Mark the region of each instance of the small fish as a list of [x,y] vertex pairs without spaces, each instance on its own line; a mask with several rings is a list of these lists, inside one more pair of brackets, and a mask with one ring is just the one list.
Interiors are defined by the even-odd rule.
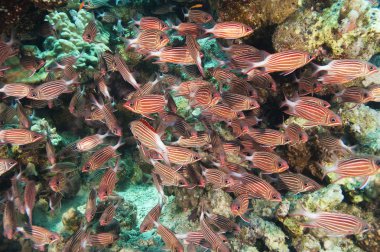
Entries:
[[260,107],[260,106],[256,100],[250,97],[249,97],[242,95],[236,94],[229,92],[225,92],[221,94],[224,103],[225,102],[232,110],[237,111],[243,111],[256,109]]
[[115,166],[113,169],[109,167],[102,177],[98,188],[98,196],[101,201],[105,200],[112,194],[116,184],[118,180],[117,176],[117,172],[119,168],[119,158],[116,162]]
[[97,208],[96,203],[96,191],[95,189],[91,189],[91,190],[88,197],[85,210],[85,215],[84,213],[87,223],[91,222],[94,217],[96,213]]
[[206,212],[205,213],[205,214],[209,223],[215,226],[219,229],[219,232],[240,232],[240,228],[238,224],[226,217],[222,215],[217,214],[213,214]]
[[82,35],[83,40],[88,43],[90,43],[94,42],[95,38],[97,34],[97,26],[94,20],[91,20],[86,26]]
[[28,216],[29,220],[29,224],[32,225],[32,212],[35,204],[36,198],[36,186],[34,181],[32,180],[28,180],[26,183],[24,194],[24,201],[25,211]]
[[248,194],[244,194],[245,193],[238,195],[238,196],[232,203],[230,207],[231,211],[234,216],[238,216],[245,220],[243,216],[248,210],[249,203],[249,199]]
[[332,183],[334,183],[341,179],[349,177],[365,177],[365,180],[361,186],[360,189],[364,188],[366,185],[370,176],[377,174],[380,168],[380,159],[375,157],[352,157],[350,158],[336,161],[332,166],[328,167],[322,167],[324,171],[324,176],[330,173],[334,173],[338,175],[338,178]]
[[290,140],[288,136],[287,136],[282,132],[277,130],[269,129],[264,129],[252,128],[246,133],[251,137],[252,137],[254,141],[265,146],[275,146],[288,144]]
[[63,192],[63,191],[66,186],[66,179],[67,179],[65,175],[61,173],[58,173],[49,180],[49,186],[54,192],[59,193]]
[[76,81],[75,78],[69,81],[62,79],[61,80],[57,80],[46,82],[33,88],[28,95],[27,98],[34,100],[42,100],[49,101],[58,98],[61,94],[65,93],[69,93],[73,91],[68,88],[73,84],[77,82]]
[[85,4],[85,0],[80,0],[80,4],[78,10],[78,12],[83,8]]
[[198,89],[193,93],[190,93],[190,106],[195,107],[200,107],[204,109],[215,106],[221,99],[220,95],[217,91],[214,86],[210,85],[206,86],[203,86]]
[[[188,47],[164,47],[159,50],[160,51],[149,52],[148,56],[144,59],[146,60],[151,58],[158,57],[158,60],[157,60],[152,63],[156,64],[165,63],[169,63],[185,65],[193,65],[197,64],[196,60],[194,60],[192,56]],[[203,54],[201,54],[201,57],[203,57]]]
[[190,80],[192,81],[188,81],[180,83],[178,86],[172,86],[171,88],[174,92],[175,90],[175,96],[182,96],[189,97],[190,95],[190,94],[194,93],[200,88],[204,86],[209,86],[213,85],[211,83],[204,80]]
[[7,172],[17,165],[19,163],[16,160],[8,158],[0,158],[0,176]]
[[195,162],[201,161],[201,157],[199,153],[183,147],[169,146],[167,146],[169,161],[172,163],[180,165],[186,165],[191,164]]
[[[122,75],[123,79],[129,83],[137,90],[140,88],[140,84],[138,84],[136,80],[130,71],[123,58],[118,54],[114,55],[114,60],[115,66],[117,70]],[[108,64],[107,65],[108,67]]]
[[254,73],[254,71],[253,71],[248,75],[247,80],[253,83],[254,87],[256,87],[266,89],[275,92],[277,91],[277,85],[273,78],[272,78],[270,74],[261,72],[259,73]]
[[45,62],[46,61],[38,59],[33,56],[23,56],[20,60],[20,65],[27,70],[33,71],[32,72],[28,78],[32,77],[40,68],[44,66]]
[[169,29],[169,26],[163,21],[158,18],[154,17],[143,17],[139,20],[133,20],[133,24],[139,26],[140,30],[149,30],[151,29],[156,30],[165,31]]
[[110,94],[109,89],[107,85],[107,83],[104,77],[100,77],[97,81],[98,90],[99,90],[106,99],[107,100],[109,101],[113,99],[112,98]]
[[18,183],[21,179],[21,177],[22,173],[20,172],[19,174],[15,174],[11,179],[11,191],[14,204],[19,213],[24,214],[25,214],[25,209],[23,201],[23,199],[21,196],[19,189],[19,183]]
[[116,151],[119,147],[123,145],[120,138],[118,143],[114,146],[109,145],[98,150],[93,154],[90,157],[87,161],[82,167],[82,172],[87,172],[94,171],[98,169],[108,161],[111,159],[119,156],[116,152]]
[[325,126],[330,126],[330,127],[343,125],[341,118],[332,111],[327,108],[323,106],[318,105],[314,103],[306,102],[300,102],[299,100],[293,101],[288,100],[290,99],[285,98],[285,102],[281,103],[281,107],[287,106],[289,108],[284,112],[288,114],[297,116],[306,119],[308,122],[303,126],[314,126],[318,125]]
[[315,191],[321,188],[321,185],[320,185],[312,179],[305,176],[299,173],[298,173],[284,172],[286,173],[282,173],[278,174],[278,182],[280,182],[280,187],[292,192],[296,194],[298,193],[311,191]]
[[309,103],[314,104],[325,107],[325,108],[329,108],[331,105],[326,101],[315,97],[305,96],[301,96],[303,97],[299,97],[295,99],[301,103]]
[[341,213],[324,212],[320,212],[312,213],[304,209],[300,209],[302,210],[297,210],[290,215],[298,215],[303,216],[311,220],[305,223],[301,223],[301,227],[312,228],[320,228],[326,231],[329,236],[334,236],[341,237],[356,234],[360,234],[369,230],[369,227],[367,223],[361,219],[355,216]]
[[289,139],[292,144],[302,143],[306,143],[308,140],[308,136],[306,132],[304,131],[302,127],[295,123],[291,123],[288,125],[283,124],[283,128],[285,129],[285,134]]
[[276,173],[280,173],[288,169],[289,167],[288,163],[276,154],[269,152],[252,152],[254,153],[250,156],[245,156],[245,160],[252,162],[252,167],[258,168],[263,171],[267,174]]
[[130,123],[130,128],[135,139],[141,143],[143,145],[149,149],[155,150],[156,152],[160,153],[165,162],[165,163],[170,164],[167,147],[165,145],[162,141],[160,137],[156,132],[155,130],[149,123],[142,119],[138,120]]
[[20,128],[24,128],[29,129],[31,126],[31,121],[30,119],[27,115],[24,108],[20,102],[18,100],[16,109],[17,115],[19,120]]
[[51,165],[54,165],[56,162],[56,158],[54,146],[52,144],[50,140],[47,140],[46,143],[46,148],[47,158]]
[[163,240],[168,250],[169,249],[170,251],[183,252],[184,252],[184,250],[183,246],[176,237],[174,232],[173,232],[169,229],[161,224],[155,221],[153,221],[154,224],[157,229],[157,233]]
[[8,239],[13,239],[15,233],[16,227],[16,217],[15,206],[13,202],[14,201],[8,200],[5,202],[5,206],[3,210],[3,220],[2,218],[3,224],[3,235]]
[[346,154],[348,153],[349,154],[353,153],[356,146],[347,146],[340,138],[336,138],[330,135],[320,135],[322,136],[318,136],[318,140],[321,147],[328,150],[329,151],[334,152],[339,154],[341,153]]
[[197,136],[197,131],[195,131],[194,127],[185,121],[185,119],[173,113],[164,113],[160,115],[161,119],[161,122],[157,129],[157,131],[161,136],[161,133],[165,131],[166,128],[171,127],[175,130],[172,134],[178,135],[178,134],[182,137],[186,137]]
[[188,187],[189,185],[186,179],[177,171],[170,167],[163,164],[158,161],[151,160],[152,164],[153,164],[154,168],[152,172],[158,175],[159,175],[160,178],[162,182],[162,185],[167,186]]
[[[191,246],[196,245],[200,246],[203,248],[207,249],[211,249],[211,244],[207,241],[206,241],[202,232],[203,231],[197,230],[199,231],[189,232],[185,234],[176,234],[176,237],[179,239],[184,240],[184,244],[188,244],[187,247],[187,251],[190,252],[189,247],[189,245],[191,250]],[[195,247],[193,251],[196,251]]]
[[198,134],[195,136],[186,137],[180,136],[178,140],[174,142],[171,143],[171,145],[176,145],[187,148],[200,148],[209,144],[210,144],[211,140],[210,136],[208,134],[204,133],[200,134]]
[[161,202],[154,207],[150,210],[144,218],[141,224],[140,225],[140,233],[142,233],[146,232],[150,230],[154,227],[154,221],[158,222],[157,221],[161,213],[162,209],[163,206]]
[[34,143],[39,141],[43,139],[44,137],[43,135],[36,132],[25,129],[9,129],[5,130],[0,130],[0,141],[6,143],[8,143],[14,145],[24,145]]
[[201,73],[202,77],[205,77],[205,74],[202,65],[201,56],[202,58],[201,48],[197,41],[193,36],[189,35],[187,35],[186,38],[186,44],[188,48],[190,54],[194,61],[195,61],[199,71]]
[[213,187],[218,189],[220,188],[224,188],[232,186],[234,183],[234,182],[233,178],[229,175],[218,169],[208,169],[202,166],[202,175],[206,178],[206,182],[213,185]]
[[249,26],[242,23],[230,21],[231,22],[224,22],[216,23],[213,28],[208,29],[204,29],[206,34],[210,33],[212,34],[214,38],[233,39],[237,39],[248,36],[253,33],[253,29]]
[[63,249],[61,250],[64,252],[81,251],[85,251],[88,244],[89,234],[86,229],[87,229],[87,225],[81,225],[77,231],[71,236],[70,237],[64,245]]
[[109,132],[105,132],[107,133],[103,134],[104,135],[98,134],[87,136],[82,139],[78,140],[75,144],[75,145],[74,149],[80,152],[85,152],[91,150],[104,143],[104,139],[109,136],[110,136]]
[[28,96],[33,89],[30,85],[25,84],[21,83],[12,83],[10,84],[5,84],[0,90],[0,92],[4,93],[6,96],[7,97],[14,97],[17,99],[21,99]]
[[117,206],[110,204],[110,205],[106,207],[106,208],[101,215],[99,221],[100,226],[106,226],[111,223],[111,222],[113,219],[114,218]]
[[310,94],[314,94],[319,92],[322,91],[323,87],[322,83],[317,80],[319,78],[308,76],[305,76],[295,80],[298,84],[298,92],[300,96],[302,96]]
[[61,201],[63,197],[63,195],[59,193],[52,193],[49,197],[49,203],[50,213],[53,214],[58,210],[61,208]]
[[168,36],[162,31],[154,29],[149,29],[147,30],[143,30],[139,33],[135,39],[125,40],[129,47],[136,47],[140,50],[144,52],[147,51],[155,51],[159,50],[167,45],[170,41]]
[[315,58],[307,52],[300,51],[288,50],[290,51],[285,51],[277,53],[272,54],[268,54],[265,59],[259,62],[252,62],[249,67],[243,70],[244,73],[248,73],[256,68],[263,68],[266,73],[277,72],[284,72],[284,75],[288,75],[297,69],[307,64]]
[[194,37],[199,37],[203,32],[203,28],[198,24],[193,23],[181,22],[180,24],[176,25],[172,25],[171,28],[172,29],[176,30],[179,35],[184,36],[190,35]]
[[354,87],[349,87],[344,89],[338,93],[336,93],[333,99],[335,101],[341,103],[346,103],[350,102],[351,103],[362,104],[375,100],[375,98],[370,91],[364,88],[358,87],[356,87],[352,86]]
[[61,238],[58,233],[53,232],[39,226],[29,225],[31,226],[25,227],[17,227],[16,229],[17,231],[22,233],[24,237],[24,238],[29,239],[33,241],[33,246],[41,251],[43,251],[45,245],[49,245],[56,242],[60,240]]
[[96,234],[90,234],[88,240],[88,246],[92,246],[96,247],[101,246],[99,247],[104,247],[114,243],[118,238],[118,236],[112,233],[98,233]]
[[109,52],[105,52],[101,54],[102,59],[105,61],[107,70],[109,72],[113,72],[118,71],[116,65],[115,58],[114,60],[114,55]]
[[146,95],[134,98],[125,102],[123,105],[123,107],[135,113],[137,113],[143,115],[144,117],[151,118],[149,115],[151,114],[158,113],[163,113],[165,110],[165,106],[167,105],[167,101],[164,95],[159,95],[149,94],[151,95]]
[[97,101],[93,95],[92,94],[91,98],[94,104],[100,111],[104,119],[105,123],[110,131],[112,133],[117,136],[121,137],[122,135],[122,129],[119,125],[117,120],[114,114],[113,113],[112,109],[110,106],[110,104],[104,104],[102,100],[100,100],[100,102]]
[[201,10],[189,9],[185,14],[184,12],[184,16],[186,19],[187,17],[189,21],[194,23],[203,24],[207,23],[213,20],[212,16],[208,13],[205,12]]
[[217,104],[216,106],[210,107],[203,111],[202,110],[202,114],[206,116],[210,116],[212,121],[219,121],[223,120],[228,122],[238,118],[240,119],[244,118],[244,114],[241,112],[237,112],[233,110],[228,106],[223,104]]
[[210,225],[206,220],[204,216],[204,212],[203,211],[201,212],[200,221],[201,231],[204,237],[211,245],[213,250],[215,251],[226,252],[231,251],[221,238],[213,229]]

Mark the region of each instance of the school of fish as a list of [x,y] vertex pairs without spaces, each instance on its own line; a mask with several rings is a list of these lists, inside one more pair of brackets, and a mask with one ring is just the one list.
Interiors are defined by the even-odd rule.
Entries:
[[[199,228],[185,234],[177,234],[160,223],[160,215],[167,201],[164,187],[177,187],[192,190],[196,187],[229,192],[235,198],[230,207],[233,215],[249,223],[247,215],[252,197],[281,203],[281,192],[304,193],[318,190],[323,186],[305,175],[293,172],[286,159],[275,150],[278,146],[303,144],[308,141],[310,127],[343,127],[343,123],[336,109],[331,109],[330,102],[339,105],[345,103],[361,104],[380,101],[380,85],[373,85],[367,88],[355,87],[345,88],[342,84],[378,72],[377,67],[368,62],[352,59],[337,59],[323,65],[318,63],[323,55],[295,50],[270,53],[243,43],[242,39],[253,35],[254,29],[240,22],[216,22],[212,15],[203,10],[201,4],[185,10],[182,21],[175,22],[159,18],[179,7],[172,5],[152,10],[152,16],[143,16],[125,25],[135,26],[137,36],[124,38],[125,50],[139,52],[156,72],[155,77],[143,84],[119,53],[110,51],[100,52],[98,69],[93,77],[94,88],[80,82],[80,72],[74,67],[80,55],[65,57],[46,67],[44,60],[23,56],[20,64],[33,75],[42,67],[50,70],[46,81],[38,85],[19,83],[4,83],[0,90],[4,101],[8,105],[1,114],[0,144],[11,146],[33,146],[41,142],[46,148],[46,155],[49,166],[45,169],[49,191],[49,207],[52,212],[59,209],[65,191],[70,185],[73,174],[98,172],[105,169],[97,186],[90,190],[81,227],[65,242],[63,251],[85,251],[92,247],[104,248],[119,239],[115,233],[95,233],[89,229],[93,225],[106,226],[110,224],[120,203],[120,196],[114,191],[118,181],[119,163],[123,157],[118,151],[132,134],[142,160],[152,165],[152,179],[160,197],[156,206],[148,212],[140,226],[140,232],[156,229],[169,251],[196,251],[196,247],[218,251],[231,251],[226,234],[239,232],[238,218],[232,220],[212,212],[203,201],[199,206]],[[42,251],[48,246],[64,239],[57,233],[33,224],[33,211],[38,195],[35,178],[23,174],[24,167],[11,157],[0,158],[0,177],[12,172],[11,186],[2,197],[3,235],[11,240],[19,235],[31,240],[34,247]],[[87,122],[88,126],[96,129],[99,133],[86,136],[58,150],[54,148],[49,137],[31,130],[32,116],[27,111],[56,106],[61,95],[70,95],[70,102],[64,105],[73,116]],[[345,145],[341,139],[327,134],[317,136],[321,145],[337,157],[332,165],[319,165],[324,175],[335,173],[338,180],[349,177],[365,178],[361,187],[365,186],[368,178],[380,172],[380,157],[356,155],[352,147]],[[364,220],[347,214],[331,212],[313,212],[300,207],[290,215],[300,215],[309,220],[301,226],[325,230],[330,235],[342,236],[362,233],[370,228]],[[110,6],[108,1],[81,1],[80,9],[94,12],[94,20],[90,21],[83,31],[83,42],[96,43],[100,22],[117,23],[116,18],[106,11],[99,14],[99,8],[106,9]],[[303,125],[294,123],[272,126],[266,120],[261,108],[267,106],[266,96],[282,97],[276,108],[286,119],[288,115],[304,119]],[[216,38],[226,59],[216,59],[220,66],[205,69],[202,48],[198,40]],[[11,38],[0,40],[0,74],[6,77],[8,68],[5,62],[8,58],[19,56],[19,42],[13,32]],[[110,95],[115,86],[111,80],[112,75],[120,75],[130,91],[119,101]],[[134,113],[136,120],[123,122],[115,116],[116,104],[122,104],[120,108]],[[294,76],[291,91],[274,80]],[[338,89],[330,101],[322,99],[321,91],[332,88]],[[186,118],[179,111],[177,98],[187,99]],[[171,33],[184,38],[182,46],[172,46],[170,40]],[[81,164],[69,162],[67,157],[86,155],[87,159]],[[184,80],[172,69],[178,66],[191,77]],[[219,130],[223,126],[235,140],[226,140]],[[15,117],[19,120],[17,125],[7,125]],[[239,158],[239,162],[229,160],[231,155]],[[99,211],[99,204],[107,205]],[[112,145],[109,139],[116,139]]]

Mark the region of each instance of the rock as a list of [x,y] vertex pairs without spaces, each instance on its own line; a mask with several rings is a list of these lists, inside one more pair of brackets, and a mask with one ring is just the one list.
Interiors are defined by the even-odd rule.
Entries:
[[75,208],[69,208],[62,216],[62,223],[64,227],[65,230],[72,232],[74,232],[79,229],[81,221],[83,217],[83,216],[79,211],[74,209]]

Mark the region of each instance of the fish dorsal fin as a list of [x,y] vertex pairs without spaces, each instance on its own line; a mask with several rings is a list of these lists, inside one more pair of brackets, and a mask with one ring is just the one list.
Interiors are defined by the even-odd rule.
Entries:
[[149,129],[155,133],[157,133],[155,129],[144,119],[141,118],[139,121],[149,128]]

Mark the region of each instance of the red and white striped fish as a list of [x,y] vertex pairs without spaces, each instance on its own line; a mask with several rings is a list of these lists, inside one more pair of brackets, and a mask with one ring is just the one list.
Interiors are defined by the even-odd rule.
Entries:
[[66,186],[66,178],[64,174],[60,173],[58,173],[49,180],[49,187],[55,192],[59,193],[63,191]]
[[347,146],[342,140],[342,139],[329,135],[319,135],[318,138],[319,143],[322,148],[328,151],[330,151],[336,154],[349,154],[353,153],[356,146]]
[[196,252],[195,246],[193,251],[192,249],[191,251],[193,245],[201,246],[203,248],[207,249],[211,249],[211,244],[207,241],[205,239],[203,234],[199,229],[198,231],[188,232],[184,234],[176,234],[176,237],[184,241],[184,244],[187,244],[187,251],[190,252]]
[[118,180],[117,176],[117,172],[119,168],[119,158],[116,163],[114,168],[108,168],[106,172],[103,175],[100,181],[98,189],[98,196],[101,201],[103,201],[107,199],[111,194],[112,196],[113,191]]
[[298,193],[311,191],[315,191],[323,187],[312,179],[303,175],[299,173],[284,172],[286,173],[282,173],[278,174],[278,183],[280,188],[287,190],[296,194]]
[[256,109],[260,107],[260,106],[256,100],[250,97],[233,93],[229,92],[225,92],[223,93],[222,94],[222,98],[223,102],[227,104],[232,110],[237,111],[243,111]]
[[178,140],[174,142],[171,143],[171,145],[177,145],[181,147],[190,148],[200,148],[209,144],[210,144],[211,140],[210,136],[208,134],[204,133],[200,133],[195,136],[186,137],[180,136]]
[[203,111],[202,110],[202,114],[205,116],[210,116],[212,121],[231,121],[235,119],[243,119],[245,115],[241,112],[237,112],[233,110],[228,106],[223,104],[217,104],[216,106],[210,107]]
[[214,185],[213,186],[213,187],[218,189],[221,188],[231,187],[234,183],[234,181],[232,177],[219,169],[209,169],[202,166],[202,174],[206,179],[206,183]]
[[109,224],[110,224],[113,219],[115,215],[117,206],[110,204],[111,205],[107,206],[101,215],[99,219],[99,222],[100,226],[105,226]]
[[20,64],[23,65],[21,66],[27,70],[28,70],[32,71],[29,77],[28,78],[32,77],[39,69],[45,65],[45,61],[40,59],[38,59],[33,56],[23,56],[20,60]]
[[167,105],[167,101],[165,97],[166,96],[161,95],[149,94],[148,95],[140,96],[127,101],[123,104],[123,107],[135,113],[137,113],[143,115],[143,116],[151,119],[150,114],[157,113],[161,113],[165,112],[165,106]]
[[95,38],[97,34],[97,26],[94,20],[91,20],[86,26],[82,35],[83,40],[86,42],[90,43],[94,42]]
[[46,229],[42,227],[38,226],[30,225],[32,226],[22,227],[17,227],[17,231],[22,233],[24,237],[24,238],[29,239],[33,241],[33,246],[41,251],[43,251],[45,245],[49,245],[56,242],[60,240],[61,238],[58,233],[53,232]]
[[139,33],[135,39],[130,39],[125,41],[129,46],[127,47],[135,47],[143,51],[155,51],[159,50],[168,44],[169,40],[170,41],[168,36],[163,32],[159,30],[153,29],[147,29],[149,30],[144,30]]
[[15,233],[16,227],[16,213],[15,206],[12,200],[7,200],[5,203],[5,205],[3,211],[3,220],[2,218],[3,224],[2,222],[3,228],[3,235],[8,239],[13,239]]
[[186,44],[190,54],[193,59],[196,63],[198,69],[202,76],[203,77],[205,77],[205,74],[202,65],[201,57],[203,56],[201,52],[201,48],[196,39],[196,38],[190,35],[187,35],[186,38]]
[[191,22],[199,24],[204,24],[209,22],[214,19],[212,17],[210,14],[203,11],[201,10],[191,9],[184,13],[184,17],[187,18]]
[[5,84],[0,90],[0,92],[4,93],[6,97],[14,97],[17,99],[21,99],[28,96],[33,89],[33,87],[29,85],[21,83],[12,83],[8,84]]
[[20,128],[24,128],[29,129],[31,126],[31,121],[26,112],[24,108],[20,102],[18,100],[17,102],[17,106],[16,108],[17,116],[19,120],[19,124]]
[[299,79],[295,79],[298,84],[298,92],[300,96],[317,93],[321,91],[322,91],[323,87],[322,83],[318,81],[316,77],[306,76],[304,76]]
[[16,160],[8,158],[0,158],[0,176],[4,174],[5,173],[10,170],[18,164],[18,162]]
[[320,228],[324,230],[330,236],[335,236],[340,237],[350,235],[356,235],[360,234],[369,230],[368,224],[363,220],[355,216],[341,213],[327,212],[320,212],[312,213],[304,209],[294,211],[291,215],[298,215],[303,216],[311,220],[306,223],[301,223],[301,227],[312,228]]
[[380,101],[380,85],[371,85],[368,90],[369,90],[371,98],[372,97],[373,97],[373,101],[378,102]]
[[252,128],[248,130],[247,134],[251,137],[252,137],[254,141],[265,146],[275,146],[288,144],[290,140],[283,132],[276,130],[270,129],[266,129]]
[[200,161],[202,157],[201,157],[199,153],[183,147],[169,146],[167,146],[169,161],[172,163],[180,165],[185,165],[192,164],[192,163]]
[[350,158],[336,161],[332,166],[328,167],[322,167],[324,171],[324,176],[330,173],[334,173],[338,175],[338,177],[333,183],[341,179],[351,177],[364,177],[366,178],[360,188],[364,188],[368,181],[369,177],[378,173],[380,168],[380,159],[376,157],[352,157]]
[[[160,51],[149,52],[148,56],[144,59],[146,60],[151,58],[158,57],[158,60],[157,60],[152,63],[156,64],[165,63],[169,63],[185,65],[193,65],[197,64],[196,59],[195,61],[191,55],[189,48],[185,46],[186,47],[165,47],[159,50]],[[203,57],[203,54],[201,54],[201,57]]]
[[198,107],[198,106],[204,109],[206,108],[215,106],[221,99],[220,95],[217,91],[214,86],[210,85],[206,86],[203,86],[198,89],[193,93],[190,93],[190,106],[194,107]]
[[161,213],[162,207],[163,206],[161,202],[160,202],[150,210],[144,218],[141,224],[140,225],[140,233],[143,233],[150,230],[154,227],[154,221],[157,221]]
[[345,103],[349,102],[351,103],[362,104],[366,103],[370,101],[374,101],[376,99],[375,98],[370,91],[364,88],[358,87],[352,86],[354,87],[349,87],[344,89],[338,93],[336,93],[333,99],[333,100],[338,102],[341,103]]
[[277,72],[282,72],[286,75],[291,73],[297,69],[302,67],[307,64],[315,58],[307,52],[290,50],[288,51],[280,52],[272,54],[267,55],[263,61],[257,62],[252,62],[249,67],[243,70],[244,73],[248,73],[252,71],[256,68],[263,68],[266,73]]
[[183,246],[176,237],[175,233],[171,231],[171,230],[159,223],[155,221],[153,221],[155,226],[157,229],[157,234],[161,237],[165,244],[168,250],[169,249],[170,251],[183,252],[184,252],[184,250]]
[[116,234],[112,233],[98,233],[96,234],[90,234],[87,242],[88,246],[100,247],[104,247],[114,243],[118,238],[118,237]]
[[140,84],[138,84],[136,80],[130,71],[127,65],[122,57],[118,54],[117,54],[112,58],[114,58],[113,61],[117,70],[122,75],[123,79],[129,83],[137,90],[140,88]]
[[247,77],[247,81],[250,81],[253,85],[254,87],[266,89],[275,92],[277,91],[277,85],[273,78],[272,78],[270,74],[261,72],[262,71],[258,72],[251,71],[248,75]]
[[199,24],[183,22],[176,26],[172,24],[171,29],[175,29],[179,35],[183,36],[190,35],[194,37],[196,37],[200,36],[203,32],[203,29]]
[[84,137],[84,138],[79,140],[75,143],[74,150],[81,152],[85,152],[91,150],[104,143],[104,139],[109,136],[110,136],[109,132],[106,132],[106,133],[102,135],[100,134],[96,134]]
[[139,26],[140,30],[146,30],[153,29],[163,31],[165,31],[169,29],[169,26],[163,21],[155,17],[143,17],[139,20],[133,20],[133,22],[134,24]]
[[250,156],[245,156],[245,160],[247,160],[251,162],[252,163],[252,167],[257,168],[258,168],[263,171],[267,174],[275,173],[279,173],[284,171],[288,169],[289,167],[288,163],[283,159],[279,156],[273,153],[269,152],[252,152],[254,153]]
[[238,195],[238,196],[232,203],[230,207],[231,211],[234,216],[239,216],[244,220],[246,219],[242,216],[248,211],[249,201],[249,199],[248,194],[244,194],[245,193]]
[[226,217],[222,215],[213,213],[205,212],[206,218],[207,216],[207,221],[211,224],[215,226],[219,229],[219,232],[240,232],[240,228],[238,224]]
[[326,108],[328,108],[332,105],[326,101],[325,100],[314,97],[308,96],[303,96],[301,97],[297,97],[296,100],[302,103],[309,103],[314,104],[325,107]]
[[96,191],[95,189],[91,189],[91,190],[88,197],[85,210],[85,215],[84,213],[87,222],[91,222],[91,221],[94,217],[96,213],[97,208],[96,203]]
[[4,130],[0,130],[0,142],[2,142],[14,145],[24,145],[37,142],[43,139],[44,137],[43,135],[36,132],[25,129],[8,129]]
[[113,158],[119,157],[116,151],[123,143],[121,143],[121,138],[120,138],[118,143],[114,146],[109,145],[98,150],[93,154],[90,157],[87,161],[82,167],[82,172],[87,172],[94,171],[98,169],[108,161]]
[[96,100],[94,96],[92,94],[91,98],[94,105],[99,109],[108,128],[111,132],[112,133],[117,136],[122,136],[122,129],[119,125],[117,120],[114,114],[113,113],[112,108],[110,104],[104,104],[102,100],[100,100],[100,103]]
[[156,133],[154,128],[146,121],[142,119],[138,120],[137,120],[130,123],[130,128],[135,139],[141,143],[144,146],[149,149],[155,150],[157,152],[161,155],[165,162],[165,163],[170,164],[167,147],[165,145],[162,141],[159,135]]
[[315,126],[319,125],[324,126],[339,126],[343,124],[341,118],[332,111],[327,108],[323,106],[317,105],[316,103],[304,102],[299,102],[301,100],[291,101],[285,97],[285,102],[282,103],[281,107],[287,106],[289,108],[284,112],[288,114],[297,116],[306,119],[308,122],[303,126]]
[[35,204],[36,198],[36,186],[34,181],[32,180],[28,180],[26,183],[26,185],[24,191],[24,201],[25,211],[29,219],[29,224],[32,225],[32,212]]
[[216,232],[214,230],[211,226],[206,220],[204,214],[203,210],[201,213],[200,220],[201,231],[205,239],[211,244],[212,250],[218,251],[221,252],[229,252],[230,250],[228,247],[221,238],[219,234]]
[[153,164],[154,168],[152,172],[158,175],[159,175],[162,185],[167,186],[188,187],[189,185],[186,179],[177,171],[170,167],[163,164],[158,161],[151,160],[152,164]]
[[173,86],[172,85],[171,90],[175,91],[175,96],[184,96],[189,97],[193,92],[193,94],[200,88],[204,86],[209,86],[213,85],[209,82],[204,80],[198,79],[200,80],[193,80],[180,83],[178,86]]
[[27,97],[28,98],[34,100],[44,100],[49,101],[58,98],[61,94],[65,93],[69,93],[73,91],[69,88],[71,84],[77,83],[75,79],[68,81],[62,79],[60,80],[56,80],[47,82],[37,86],[31,90]]
[[289,125],[285,125],[285,124],[282,125],[285,130],[284,132],[285,134],[289,139],[292,144],[302,143],[306,143],[308,140],[308,136],[306,132],[304,131],[302,127],[295,123],[290,123]]
[[205,34],[210,33],[214,35],[212,36],[216,38],[231,39],[237,39],[248,36],[249,35],[253,33],[253,29],[249,26],[242,23],[231,21],[229,22],[224,22],[216,23],[213,28],[207,29],[205,29]]

